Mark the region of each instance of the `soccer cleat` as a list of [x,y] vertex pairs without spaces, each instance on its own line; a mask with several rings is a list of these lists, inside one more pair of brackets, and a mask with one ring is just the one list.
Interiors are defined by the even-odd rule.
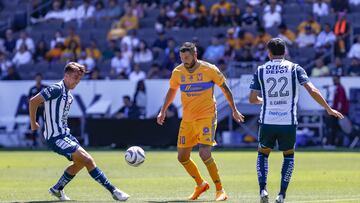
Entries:
[[50,194],[55,197],[62,201],[69,201],[70,199],[71,198],[67,197],[63,190],[57,190],[53,188],[50,188],[49,191]]
[[126,201],[130,196],[126,193],[122,191],[117,188],[112,192],[112,196],[114,200],[121,201]]
[[228,197],[224,190],[219,190],[221,191],[216,191],[216,194],[215,201],[223,201],[227,200]]
[[261,190],[260,197],[260,203],[269,203],[268,192],[265,190]]
[[276,203],[284,203],[284,199],[283,195],[279,194],[276,199],[275,202]]
[[201,194],[209,189],[209,185],[208,182],[204,181],[200,186],[196,186],[194,191],[192,195],[189,198],[189,200],[196,200]]

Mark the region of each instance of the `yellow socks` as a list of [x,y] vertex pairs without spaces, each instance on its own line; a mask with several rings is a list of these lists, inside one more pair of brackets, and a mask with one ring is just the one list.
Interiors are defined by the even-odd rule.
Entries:
[[184,167],[185,168],[189,175],[193,177],[197,184],[197,185],[201,185],[202,184],[204,180],[203,180],[202,176],[201,176],[197,166],[193,160],[191,159],[188,160],[184,162],[180,162]]
[[214,182],[216,187],[216,191],[218,191],[222,190],[222,186],[218,172],[218,169],[216,163],[212,157],[205,161],[204,162],[205,164],[213,181]]

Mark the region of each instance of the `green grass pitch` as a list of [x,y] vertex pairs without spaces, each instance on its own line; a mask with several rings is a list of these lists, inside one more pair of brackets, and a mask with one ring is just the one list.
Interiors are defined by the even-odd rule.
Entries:
[[[123,151],[90,151],[99,166],[114,184],[131,195],[129,202],[185,202],[188,195],[192,192],[194,185],[193,181],[178,162],[176,152],[172,151],[157,152],[153,151],[146,152],[146,160],[144,164],[136,168],[125,164]],[[296,152],[295,157],[295,168],[287,195],[287,202],[301,202],[305,203],[312,202],[360,202],[360,152]],[[48,188],[54,184],[62,173],[64,168],[70,163],[64,158],[50,151],[0,151],[0,202],[48,202],[56,200],[47,193]],[[259,202],[257,178],[255,168],[257,152],[231,151],[215,151],[213,155],[219,167],[223,185],[229,196],[228,202]],[[67,195],[75,201],[88,202],[112,201],[110,194],[96,182],[92,180],[85,170],[82,170],[65,189]],[[279,189],[282,156],[280,152],[270,154],[269,164],[268,187],[272,203]],[[211,180],[204,165],[195,151],[192,157],[196,161],[203,176],[211,183]],[[210,202],[215,198],[214,186],[212,183],[210,190],[200,197],[199,202]]]

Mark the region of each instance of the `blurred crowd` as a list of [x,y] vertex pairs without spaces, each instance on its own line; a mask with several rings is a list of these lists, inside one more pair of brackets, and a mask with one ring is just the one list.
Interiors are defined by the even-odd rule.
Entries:
[[[198,45],[198,57],[218,65],[223,71],[227,70],[230,61],[247,62],[263,62],[267,60],[266,42],[273,37],[279,37],[285,40],[288,46],[287,56],[296,61],[297,54],[309,49],[315,50],[312,60],[314,65],[306,70],[312,76],[318,77],[334,75],[339,76],[360,76],[360,36],[352,36],[352,23],[348,17],[354,7],[360,6],[360,0],[297,0],[295,5],[305,5],[312,9],[308,11],[299,11],[307,17],[297,25],[289,24],[287,19],[284,19],[284,7],[290,1],[282,0],[248,0],[242,4],[236,1],[224,0],[214,1],[211,5],[205,4],[200,0],[160,0],[156,1],[138,0],[131,0],[124,2],[116,0],[84,0],[76,7],[73,0],[55,0],[46,7],[42,7],[44,1],[38,0],[30,1],[34,11],[31,15],[31,24],[45,24],[51,21],[60,21],[64,23],[75,22],[81,24],[87,21],[94,21],[99,23],[111,21],[108,31],[106,47],[98,47],[98,39],[82,40],[75,27],[71,27],[66,30],[57,30],[51,40],[41,39],[35,42],[31,36],[31,31],[21,30],[19,34],[10,29],[6,30],[4,37],[0,39],[0,75],[3,80],[17,80],[22,78],[17,72],[25,65],[47,62],[59,62],[76,61],[87,66],[91,72],[88,79],[128,79],[136,82],[145,79],[168,78],[173,68],[180,64],[179,47],[182,41],[177,41],[177,36],[169,35],[169,30],[192,29],[226,27],[226,31],[209,37],[211,41],[208,45],[203,47],[196,36],[190,39]],[[153,27],[157,34],[156,38],[150,43],[139,37],[137,33],[142,32],[141,22],[147,20],[149,13],[155,13],[156,17]],[[319,22],[329,16],[335,16],[334,24]],[[105,73],[102,71],[104,64],[108,65],[109,71]],[[276,35],[271,35],[270,30],[275,30]],[[149,68],[144,68],[144,64],[148,64]]]

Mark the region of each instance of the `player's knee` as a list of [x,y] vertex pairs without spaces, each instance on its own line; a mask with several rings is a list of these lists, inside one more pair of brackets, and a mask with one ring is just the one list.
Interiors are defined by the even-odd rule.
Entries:
[[211,153],[212,152],[208,151],[203,150],[205,151],[200,150],[199,153],[199,155],[203,161],[205,161],[209,159],[210,157],[211,159]]
[[293,150],[295,149],[291,149],[289,150],[283,151],[283,154],[284,156],[293,155],[295,151]]
[[259,147],[258,150],[258,152],[268,155],[270,154],[271,150],[271,148],[265,148]]
[[178,161],[181,163],[188,161],[190,158],[191,157],[186,155],[180,154],[178,154]]
[[95,162],[93,158],[90,156],[84,156],[82,162],[83,160],[83,165],[87,167],[91,167],[95,166]]

